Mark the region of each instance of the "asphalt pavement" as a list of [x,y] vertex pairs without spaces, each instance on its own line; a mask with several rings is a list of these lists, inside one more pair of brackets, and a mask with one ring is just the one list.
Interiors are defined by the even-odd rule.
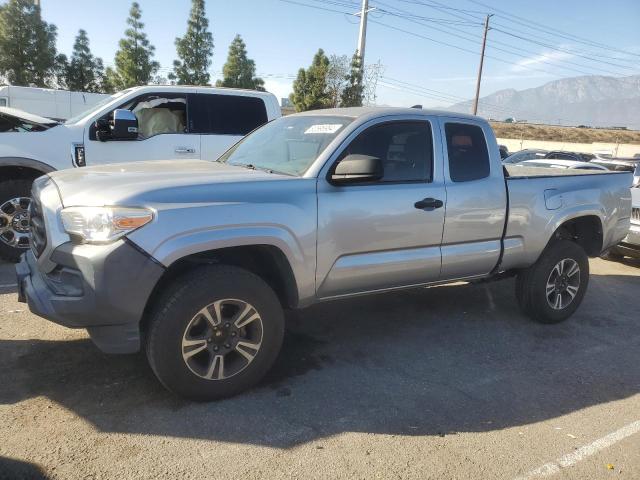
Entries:
[[640,470],[640,262],[618,263],[592,259],[591,283],[584,302],[576,314],[564,324],[547,326],[532,323],[519,312],[515,300],[513,279],[486,284],[435,287],[326,303],[288,314],[285,345],[276,366],[260,386],[238,397],[208,404],[189,403],[165,391],[155,379],[142,354],[110,357],[97,350],[82,330],[68,330],[30,314],[25,304],[18,303],[11,264],[0,264],[0,478],[102,479],[191,478],[195,479],[284,478],[410,478],[421,479],[513,478],[639,479]]

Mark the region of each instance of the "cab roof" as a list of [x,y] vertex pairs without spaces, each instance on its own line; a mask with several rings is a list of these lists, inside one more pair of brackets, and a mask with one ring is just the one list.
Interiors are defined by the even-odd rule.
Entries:
[[373,106],[371,107],[362,107],[334,108],[317,110],[313,110],[292,114],[298,116],[322,115],[331,116],[341,116],[354,118],[383,116],[394,115],[410,115],[433,116],[442,116],[485,121],[483,118],[473,115],[455,112],[417,108],[399,107],[381,107]]

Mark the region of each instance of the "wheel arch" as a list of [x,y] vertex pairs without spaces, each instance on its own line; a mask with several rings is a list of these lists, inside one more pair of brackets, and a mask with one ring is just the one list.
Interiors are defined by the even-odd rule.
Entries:
[[582,247],[588,256],[593,257],[599,256],[603,247],[603,223],[600,215],[593,213],[588,213],[569,217],[557,222],[552,235],[547,243],[547,246],[556,241],[562,239],[573,241]]
[[20,157],[2,157],[0,160],[0,178],[13,180],[20,179],[34,179],[56,170],[48,164],[36,160]]
[[148,300],[144,310],[141,329],[144,332],[152,310],[155,306],[156,300],[162,293],[176,279],[203,265],[230,265],[245,269],[255,274],[264,280],[275,292],[283,308],[296,308],[299,304],[299,295],[297,282],[291,265],[283,251],[276,246],[268,244],[254,244],[206,250],[181,257],[168,266],[156,284]]

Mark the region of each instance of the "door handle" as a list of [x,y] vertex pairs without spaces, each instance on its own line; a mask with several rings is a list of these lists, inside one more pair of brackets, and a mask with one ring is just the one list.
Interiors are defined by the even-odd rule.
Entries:
[[185,147],[176,147],[175,149],[175,153],[186,154],[191,154],[196,153],[196,149],[195,148]]
[[443,202],[441,200],[432,198],[426,198],[424,199],[419,201],[414,204],[415,208],[418,209],[435,209],[440,208],[443,206]]

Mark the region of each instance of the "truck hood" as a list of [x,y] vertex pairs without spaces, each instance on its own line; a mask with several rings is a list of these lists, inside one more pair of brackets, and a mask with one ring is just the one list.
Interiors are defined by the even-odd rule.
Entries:
[[53,172],[49,175],[57,186],[64,206],[97,206],[114,205],[141,206],[157,204],[210,202],[216,200],[216,193],[223,185],[250,182],[293,179],[294,177],[215,162],[196,160],[163,160],[126,163],[92,167],[70,169]]
[[38,116],[18,109],[7,107],[0,107],[0,118],[7,120],[9,124],[13,124],[15,121],[27,123],[41,127],[45,129],[57,125],[59,122],[50,118]]

